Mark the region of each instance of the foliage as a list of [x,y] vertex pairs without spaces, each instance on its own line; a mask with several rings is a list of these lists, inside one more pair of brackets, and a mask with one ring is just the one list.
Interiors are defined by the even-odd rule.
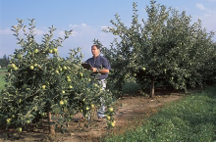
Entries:
[[151,83],[150,96],[153,97],[154,93],[154,87],[161,84],[164,86],[172,87],[176,89],[184,89],[186,92],[188,87],[203,87],[207,82],[205,81],[210,80],[209,82],[213,83],[215,79],[209,76],[215,75],[215,46],[212,41],[213,32],[207,33],[206,29],[202,29],[200,20],[192,24],[191,23],[191,16],[187,16],[185,10],[181,13],[171,7],[167,9],[166,6],[158,4],[154,0],[150,0],[150,6],[146,6],[146,11],[148,16],[147,21],[143,19],[139,20],[137,7],[137,3],[133,3],[133,10],[132,21],[130,27],[126,26],[121,20],[118,14],[115,15],[115,21],[111,20],[113,27],[109,27],[105,32],[110,32],[117,37],[113,42],[110,49],[104,47],[103,51],[108,59],[109,59],[114,69],[112,77],[113,83],[118,88],[125,80],[126,77],[135,76],[143,89],[147,88]]
[[[23,20],[18,20],[18,25],[14,26],[12,30],[14,31],[21,49],[16,49],[13,56],[11,55],[10,65],[8,67],[8,73],[6,77],[7,84],[5,89],[1,91],[0,100],[0,116],[3,120],[3,124],[6,128],[15,127],[21,128],[28,124],[37,122],[44,118],[48,120],[50,128],[50,133],[54,133],[54,126],[56,127],[61,126],[61,128],[65,129],[68,122],[72,120],[74,114],[78,112],[82,112],[84,116],[88,118],[92,112],[93,105],[97,108],[101,106],[100,97],[105,99],[105,105],[110,107],[113,102],[112,94],[106,90],[102,90],[100,85],[96,79],[91,76],[91,72],[81,67],[82,55],[79,48],[71,50],[70,55],[71,56],[66,59],[61,58],[58,53],[58,49],[64,40],[68,38],[72,31],[65,31],[65,35],[64,39],[60,37],[57,39],[52,39],[55,29],[53,26],[49,28],[49,34],[45,34],[41,43],[36,43],[34,31],[36,26],[33,18],[29,23],[29,27],[23,24]],[[114,121],[113,113],[106,112],[112,116],[110,121]],[[24,33],[25,38],[22,38],[21,31]]]
[[117,135],[108,137],[103,140],[107,142],[112,141],[124,142],[133,141],[145,141],[149,142],[162,141],[194,141],[198,142],[209,141],[214,141],[216,137],[215,131],[216,129],[216,120],[215,122],[216,109],[215,108],[216,98],[215,94],[216,86],[209,88],[200,93],[195,93],[177,102],[169,104],[164,107],[154,116],[150,118],[143,120],[143,125],[138,127],[132,131],[128,131],[121,135]]

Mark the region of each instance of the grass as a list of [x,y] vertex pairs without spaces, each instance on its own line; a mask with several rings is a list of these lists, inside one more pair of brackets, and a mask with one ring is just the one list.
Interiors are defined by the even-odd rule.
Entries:
[[7,71],[7,69],[0,69],[0,73],[6,73]]
[[4,78],[5,74],[7,71],[6,69],[0,69],[0,90],[2,90],[3,89],[6,82],[5,82]]
[[172,103],[162,108],[157,114],[150,118],[146,118],[143,122],[141,126],[137,127],[134,131],[128,131],[125,133],[120,135],[116,135],[108,136],[101,141],[110,142],[135,142],[133,141],[142,142],[176,142],[212,142],[216,140],[216,87],[211,87],[200,93],[192,94],[177,102]]

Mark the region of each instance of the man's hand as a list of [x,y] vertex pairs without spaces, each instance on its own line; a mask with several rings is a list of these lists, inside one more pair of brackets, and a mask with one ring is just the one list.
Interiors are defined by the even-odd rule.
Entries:
[[91,67],[92,72],[97,72],[97,68],[92,67],[92,69]]

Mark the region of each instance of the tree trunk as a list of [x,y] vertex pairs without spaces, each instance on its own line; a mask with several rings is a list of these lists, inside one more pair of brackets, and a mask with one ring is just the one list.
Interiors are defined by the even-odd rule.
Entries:
[[52,125],[51,112],[49,110],[47,114],[48,116],[48,125],[50,134],[55,134],[55,128],[53,124]]
[[150,98],[153,98],[155,94],[155,85],[154,87],[155,82],[155,78],[154,75],[151,79],[151,83],[150,94]]

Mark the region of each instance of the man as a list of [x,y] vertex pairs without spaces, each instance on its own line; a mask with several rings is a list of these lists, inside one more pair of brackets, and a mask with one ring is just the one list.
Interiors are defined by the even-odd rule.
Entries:
[[[99,82],[102,86],[102,89],[105,89],[106,87],[106,80],[105,80],[108,76],[108,74],[111,69],[111,67],[109,61],[104,57],[100,55],[100,47],[97,45],[92,45],[91,48],[91,50],[93,57],[88,59],[86,62],[87,63],[91,65],[92,67],[91,69],[93,73],[92,75],[93,75],[97,78]],[[101,107],[99,108],[98,113],[97,112],[98,118],[99,120],[105,117],[105,109],[104,102],[103,98],[100,98],[101,103]],[[100,73],[100,74],[98,77],[97,74]]]

